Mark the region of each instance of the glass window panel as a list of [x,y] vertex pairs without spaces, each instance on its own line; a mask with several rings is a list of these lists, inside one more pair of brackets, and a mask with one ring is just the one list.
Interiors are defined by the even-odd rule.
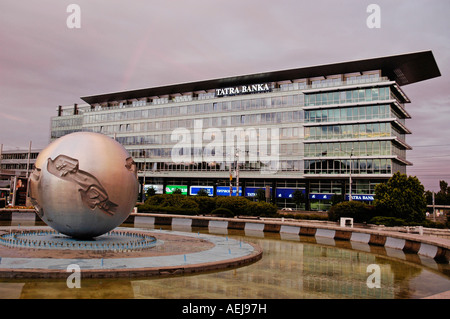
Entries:
[[309,111],[305,111],[305,122],[310,122],[310,112]]
[[366,118],[369,119],[373,119],[373,111],[372,106],[368,106],[370,107],[367,107],[366,114]]
[[344,136],[342,137],[346,138],[350,138],[351,136],[351,125],[344,125],[343,128],[343,134]]
[[373,134],[373,124],[371,123],[367,123],[366,126],[366,132],[368,133],[368,137],[372,137],[373,136],[372,132]]
[[352,120],[353,120],[353,113],[351,108],[347,108],[346,111],[347,109],[347,114],[346,119],[347,121]]
[[332,120],[337,121],[341,120],[339,118],[340,114],[340,110],[338,109],[334,109],[333,112],[333,117],[334,119]]
[[327,104],[331,104],[334,103],[334,94],[333,92],[329,92],[327,95],[327,102],[328,100]]
[[386,167],[387,173],[391,173],[392,165],[392,161],[389,159],[387,159],[386,162]]
[[346,91],[346,101],[347,103],[351,102],[352,98],[352,91]]
[[326,126],[322,126],[321,129],[321,138],[322,138],[326,139],[327,137],[328,127]]
[[367,101],[371,101],[372,99],[372,94],[370,93],[372,93],[371,89],[366,89],[365,92],[365,100]]
[[375,136],[379,136],[380,130],[380,124],[378,123],[374,123],[372,126],[373,131],[374,135]]
[[367,136],[366,129],[366,128],[365,124],[360,124],[359,127],[359,137],[365,137]]
[[340,136],[340,128],[337,124],[336,126],[333,126],[333,131],[335,138],[339,138]]
[[359,159],[359,167],[360,173],[365,174],[363,173],[367,173],[367,161],[365,159],[361,159],[360,161]]
[[339,102],[341,103],[345,103],[346,101],[346,93],[347,92],[343,91],[339,93],[341,94],[340,95],[339,99],[340,98]]
[[328,126],[328,130],[327,133],[328,139],[336,138],[337,136],[334,135],[334,126]]
[[279,107],[281,104],[281,98],[279,97],[273,97],[272,100],[272,106]]
[[367,107],[360,107],[359,110],[359,119],[366,119],[366,111]]
[[346,121],[347,119],[347,114],[346,109],[340,109],[340,120],[342,121]]
[[378,88],[373,88],[372,91],[372,100],[378,100],[379,98],[378,94],[379,96]]
[[352,137],[354,138],[358,138],[359,136],[359,126],[357,125],[353,125],[351,126],[352,128]]
[[357,91],[359,92],[358,93],[359,101],[364,101],[365,95],[365,91],[361,89]]
[[323,114],[322,110],[317,110],[316,113],[316,121],[318,122],[322,122],[322,112]]
[[333,95],[334,95],[334,99],[333,104],[338,104],[339,102],[340,93],[338,92],[334,92]]
[[379,174],[380,172],[380,160],[378,159],[373,159],[372,161],[373,171],[375,174]]
[[374,105],[373,107],[372,105],[373,114],[373,118],[379,118],[379,107],[378,105]]
[[387,87],[383,87],[385,88],[380,88],[380,99],[388,99],[389,97],[389,88]]

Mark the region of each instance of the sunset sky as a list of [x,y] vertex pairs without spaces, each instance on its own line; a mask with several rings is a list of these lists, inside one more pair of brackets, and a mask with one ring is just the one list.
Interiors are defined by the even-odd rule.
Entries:
[[[356,0],[326,1],[320,0],[310,1],[188,0],[183,1],[53,0],[2,0],[0,6],[0,142],[4,149],[27,149],[30,139],[35,149],[43,148],[49,143],[50,117],[56,115],[57,106],[83,102],[79,97],[111,92],[294,68],[429,50],[433,52],[442,76],[402,87],[413,103],[406,106],[412,118],[405,123],[412,133],[406,140],[414,149],[407,152],[407,159],[415,164],[407,169],[408,175],[416,175],[427,189],[437,191],[441,179],[450,183],[450,78],[450,0],[424,0],[368,1]],[[366,26],[367,6],[373,2],[381,7],[381,29],[371,29]],[[81,7],[81,29],[67,28],[67,6],[73,2]]]

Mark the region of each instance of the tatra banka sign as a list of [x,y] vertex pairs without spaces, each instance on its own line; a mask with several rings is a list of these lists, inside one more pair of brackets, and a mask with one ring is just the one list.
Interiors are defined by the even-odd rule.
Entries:
[[218,97],[224,96],[237,95],[255,93],[262,93],[271,91],[271,90],[270,86],[266,83],[262,84],[259,84],[245,85],[233,87],[223,88],[216,89],[215,94]]

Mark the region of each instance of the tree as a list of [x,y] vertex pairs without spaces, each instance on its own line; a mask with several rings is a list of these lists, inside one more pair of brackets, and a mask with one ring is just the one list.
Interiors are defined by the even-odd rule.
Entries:
[[292,198],[294,202],[297,206],[298,208],[302,204],[306,202],[306,197],[302,190],[295,190],[293,193]]
[[206,189],[202,188],[197,192],[197,196],[208,196],[208,191]]
[[265,193],[265,189],[259,188],[261,189],[257,189],[255,197],[256,198],[258,202],[264,202],[266,199]]
[[176,188],[178,189],[173,190],[172,194],[182,194],[182,190],[180,188]]
[[448,183],[443,180],[440,180],[439,182],[440,190],[439,192],[435,194],[435,204],[438,205],[449,205],[450,203],[450,187],[448,187]]
[[448,191],[448,183],[443,180],[440,180],[439,182],[440,188],[440,192],[444,193],[445,195]]
[[156,194],[156,189],[153,187],[151,187],[147,189],[146,194],[146,198],[150,197]]
[[345,201],[345,199],[344,195],[340,194],[334,194],[331,199],[332,205],[332,206],[340,203]]
[[397,172],[385,183],[378,184],[375,188],[374,206],[376,207],[377,215],[394,217],[402,219],[408,222],[421,222],[425,220],[426,203],[426,199],[423,185],[420,182],[417,177],[404,174]]

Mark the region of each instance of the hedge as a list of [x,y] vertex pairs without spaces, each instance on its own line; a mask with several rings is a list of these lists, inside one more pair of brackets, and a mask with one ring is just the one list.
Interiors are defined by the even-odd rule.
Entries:
[[264,202],[254,202],[244,197],[220,197],[192,196],[188,196],[176,194],[164,194],[152,196],[146,200],[144,204],[137,206],[139,212],[160,212],[178,214],[204,214],[202,215],[216,214],[215,210],[222,208],[227,210],[222,212],[235,216],[239,215],[246,216],[275,216],[278,210],[276,205]]
[[220,207],[215,209],[210,213],[213,215],[215,215],[223,217],[233,217],[234,215],[232,211],[226,208]]
[[186,196],[178,194],[163,194],[161,195],[155,195],[148,198],[143,205],[137,206],[139,212],[161,212],[175,214],[197,215],[200,212],[199,205],[196,201]]
[[349,201],[345,202],[342,202],[332,206],[328,213],[329,220],[338,221],[342,217],[346,217],[353,218],[355,222],[360,223],[368,221],[374,217],[374,210],[373,206],[365,204],[366,203],[355,201]]
[[371,224],[382,225],[389,227],[396,226],[402,226],[406,224],[405,220],[398,218],[394,217],[382,216],[375,216],[377,217],[373,217],[370,221]]

